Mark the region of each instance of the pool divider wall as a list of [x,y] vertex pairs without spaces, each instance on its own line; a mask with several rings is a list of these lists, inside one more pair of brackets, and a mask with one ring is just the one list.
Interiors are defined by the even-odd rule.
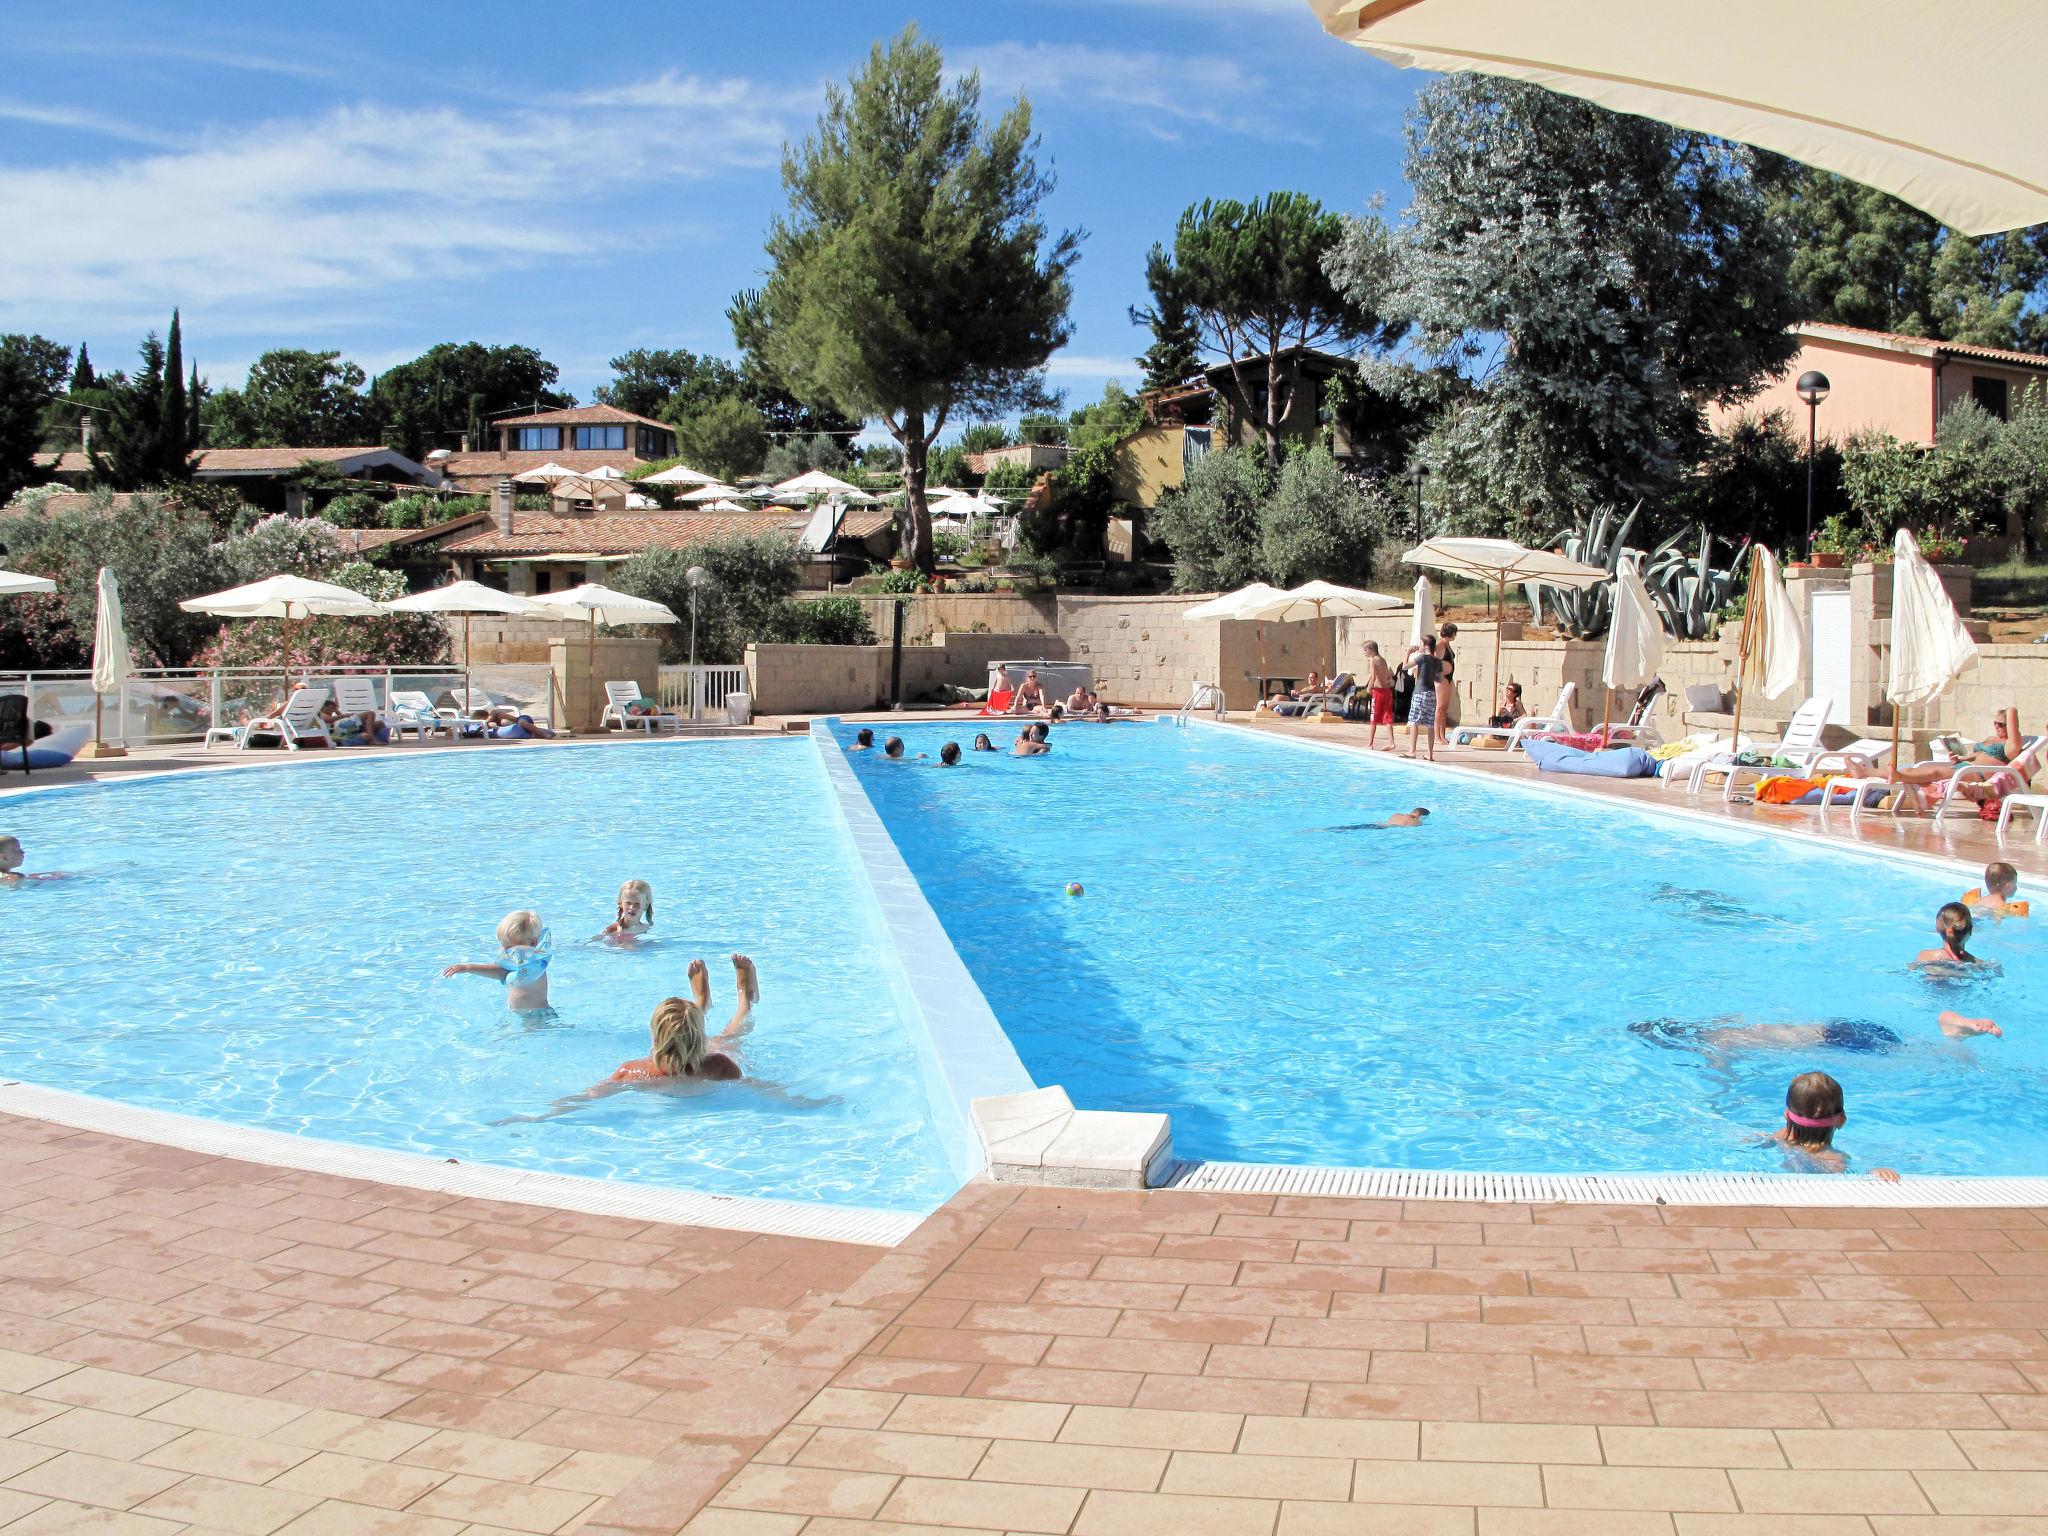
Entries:
[[983,1173],[988,1159],[976,1127],[973,1100],[1029,1092],[1036,1087],[880,818],[838,740],[839,719],[835,716],[814,721],[809,737],[818,752],[842,822],[871,895],[878,940],[892,948],[908,996],[911,1031],[940,1138],[963,1180]]

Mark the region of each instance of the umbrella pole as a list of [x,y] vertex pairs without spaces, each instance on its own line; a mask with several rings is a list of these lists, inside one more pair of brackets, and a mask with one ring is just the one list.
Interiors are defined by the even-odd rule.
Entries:
[[594,607],[590,612],[587,648],[585,690],[586,701],[590,699],[589,686],[594,680],[594,645],[596,622]]
[[1760,565],[1760,548],[1752,545],[1750,578],[1745,605],[1744,619],[1738,647],[1738,665],[1736,681],[1736,704],[1730,754],[1740,754],[1740,729],[1743,705],[1746,693],[1747,660],[1753,624],[1759,599],[1758,580]]
[[1494,625],[1495,639],[1492,678],[1496,700],[1500,698],[1504,691],[1504,681],[1501,676],[1501,627],[1505,609],[1505,577],[1500,584],[1501,599],[1499,607],[1496,612]]
[[[463,620],[464,680],[463,710],[458,713],[466,715],[473,707],[473,686],[470,641],[470,614],[465,610]],[[458,724],[457,742],[465,739],[463,728]]]
[[1603,719],[1601,730],[1601,740],[1603,747],[1607,744],[1608,735],[1611,719],[1612,687],[1608,684],[1604,689]]

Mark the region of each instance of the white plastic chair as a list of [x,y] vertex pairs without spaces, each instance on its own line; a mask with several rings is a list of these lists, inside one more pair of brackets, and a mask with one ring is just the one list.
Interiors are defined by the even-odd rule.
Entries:
[[1527,736],[1568,732],[1572,729],[1571,709],[1576,693],[1576,683],[1566,682],[1562,687],[1550,711],[1544,715],[1526,714],[1511,727],[1484,725],[1460,725],[1449,732],[1448,745],[1468,745],[1478,737],[1503,737],[1508,751],[1514,751]]
[[645,693],[635,681],[607,681],[605,688],[608,701],[601,713],[598,724],[599,731],[605,729],[608,724],[616,724],[623,733],[635,725],[643,727],[650,735],[664,726],[680,729],[682,720],[673,713],[633,714],[628,711]]
[[396,715],[379,704],[375,679],[365,675],[339,675],[334,680],[334,690],[337,707],[346,716],[374,715],[394,740],[399,738],[400,726]]
[[401,736],[409,729],[423,742],[428,733],[437,732],[453,740],[461,726],[461,716],[456,710],[434,706],[426,693],[419,690],[393,690],[390,695],[394,735]]
[[2036,825],[2035,840],[2038,844],[2048,841],[2048,795],[2032,793],[2016,793],[2005,796],[2001,803],[1996,829],[1999,838],[2004,840],[2014,809],[2023,808],[2033,811]]
[[[1832,701],[1824,696],[1812,696],[1803,703],[1788,722],[1779,741],[1769,747],[1756,749],[1788,760],[1798,770],[1820,749],[1820,740]],[[1732,752],[1715,756],[1694,767],[1688,787],[1689,793],[1698,794],[1710,773],[1720,773],[1724,776],[1723,799],[1732,802],[1736,789],[1783,771],[1773,767],[1755,767],[1738,765]]]
[[296,689],[281,714],[252,719],[242,729],[236,743],[238,750],[251,750],[258,737],[272,737],[288,750],[299,750],[301,741],[316,740],[332,744],[331,738],[319,717],[320,710],[329,693],[325,686]]

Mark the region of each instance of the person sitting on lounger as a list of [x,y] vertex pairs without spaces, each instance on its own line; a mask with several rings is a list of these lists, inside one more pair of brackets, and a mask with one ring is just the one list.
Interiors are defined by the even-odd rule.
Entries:
[[1511,727],[1527,713],[1520,684],[1509,680],[1504,686],[1501,697],[1499,710],[1490,717],[1490,725],[1497,728]]
[[553,730],[537,724],[530,714],[502,707],[493,707],[486,717],[486,734],[495,739],[518,740],[552,738]]
[[390,740],[390,731],[374,710],[344,716],[331,696],[320,707],[319,718],[336,746],[386,745]]
[[[1916,785],[1925,785],[1948,780],[1960,763],[2002,768],[2021,757],[2026,749],[2016,708],[2008,707],[1995,715],[1990,738],[1969,744],[1950,761],[1926,761],[1895,768],[1891,780]],[[2001,784],[2001,779],[2017,779],[2015,775],[1993,775],[1985,779],[1965,779],[1958,787],[1958,792],[1973,800],[1995,799],[2012,790],[2025,787],[2017,782]]]
[[1010,706],[1010,712],[1016,714],[1032,714],[1043,710],[1048,703],[1044,687],[1035,668],[1028,670],[1025,679],[1015,689]]

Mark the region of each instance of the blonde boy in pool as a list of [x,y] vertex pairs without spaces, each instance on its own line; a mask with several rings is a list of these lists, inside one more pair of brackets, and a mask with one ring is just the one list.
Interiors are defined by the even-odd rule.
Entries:
[[458,963],[447,966],[441,974],[444,978],[465,974],[483,975],[505,983],[507,1007],[515,1013],[530,1013],[549,1009],[547,968],[552,957],[547,932],[537,912],[522,908],[507,915],[497,926],[496,935],[502,951],[496,963]]

